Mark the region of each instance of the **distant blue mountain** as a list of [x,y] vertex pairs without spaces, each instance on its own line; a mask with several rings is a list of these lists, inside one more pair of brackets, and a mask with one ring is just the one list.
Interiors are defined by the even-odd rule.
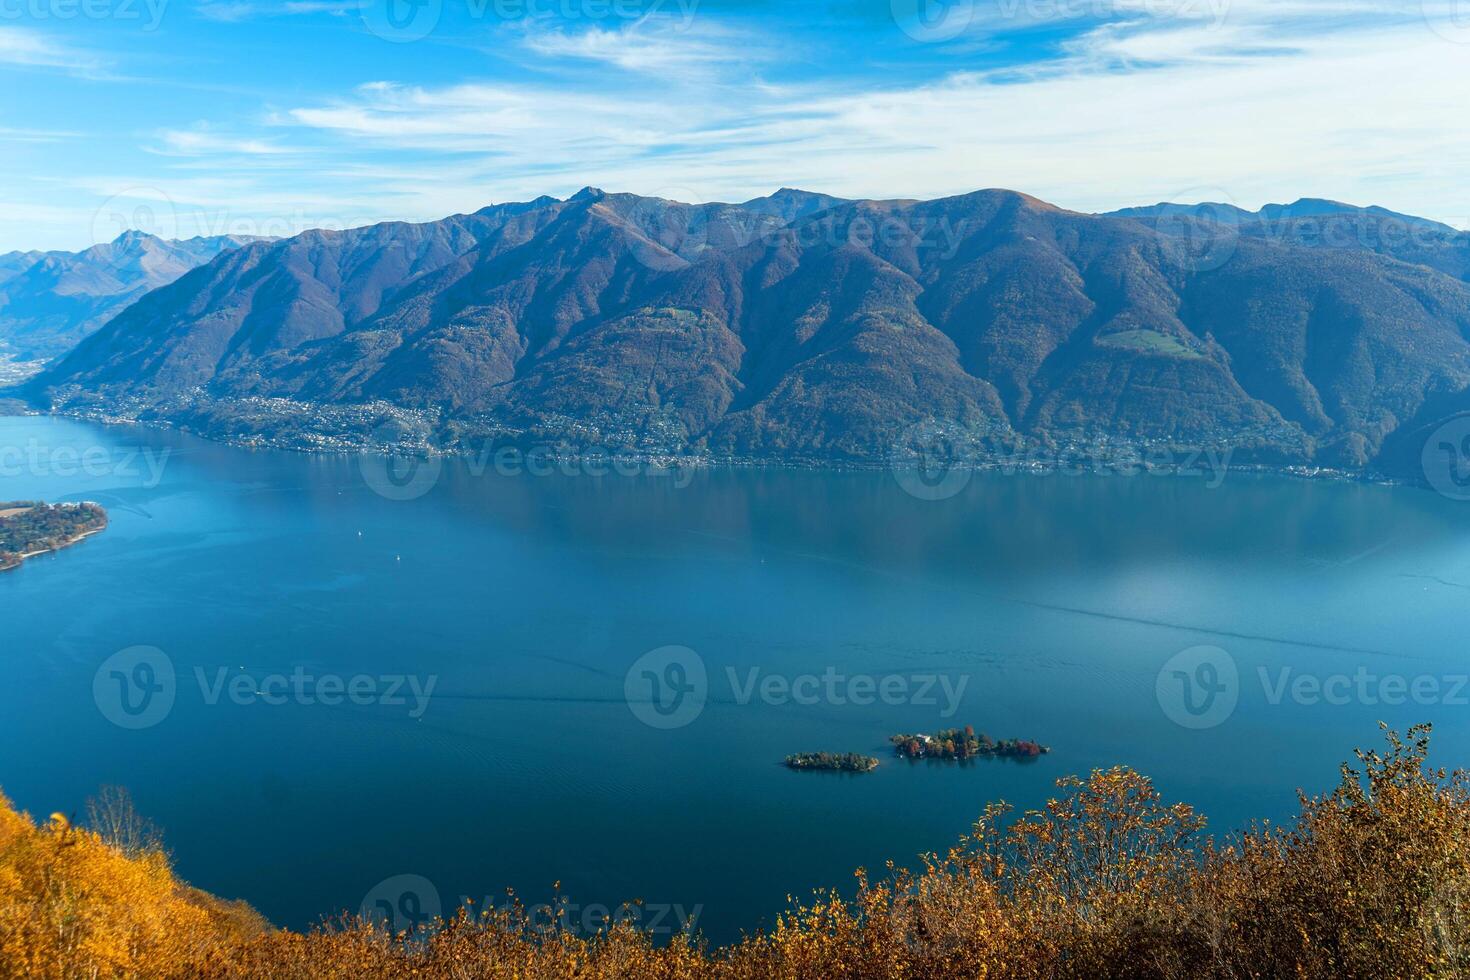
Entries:
[[1393,211],[1377,206],[1358,206],[1325,199],[1303,198],[1289,204],[1268,204],[1253,212],[1231,204],[1215,202],[1184,204],[1162,202],[1154,205],[1128,208],[1106,213],[1102,216],[1148,219],[1170,216],[1185,216],[1223,222],[1288,221],[1296,219],[1334,216],[1357,215],[1400,221],[1405,224],[1435,229],[1450,235],[1460,234],[1457,229],[1442,223]]
[[1225,225],[1241,236],[1306,247],[1371,252],[1437,270],[1470,283],[1470,234],[1442,223],[1376,206],[1358,206],[1329,200],[1306,198],[1290,204],[1270,204],[1254,212],[1223,203],[1177,204],[1169,203],[1119,210],[1103,216],[1137,220],[1164,234],[1200,237],[1197,222]]
[[79,252],[17,252],[0,255],[0,349],[23,359],[41,360],[63,354],[147,292],[169,283],[224,251],[257,240],[239,236],[198,237],[175,242],[135,231]]

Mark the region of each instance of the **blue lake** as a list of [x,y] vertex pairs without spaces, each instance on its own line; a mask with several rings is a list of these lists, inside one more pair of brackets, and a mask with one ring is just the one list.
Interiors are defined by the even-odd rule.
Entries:
[[[975,476],[949,499],[917,499],[891,473],[740,469],[629,476],[499,474],[451,460],[423,495],[397,501],[372,490],[359,458],[244,451],[165,431],[39,418],[0,418],[0,499],[99,500],[113,516],[107,532],[0,576],[0,790],[34,814],[80,811],[101,784],[121,784],[165,831],[181,874],[202,889],[251,902],[278,924],[299,927],[382,896],[382,881],[418,881],[420,904],[503,898],[507,886],[534,903],[560,887],[580,907],[639,898],[726,941],[818,886],[851,887],[853,870],[949,847],[993,799],[1036,807],[1059,776],[1124,764],[1152,775],[1167,797],[1196,803],[1218,832],[1294,812],[1297,789],[1325,790],[1354,746],[1378,743],[1377,723],[1435,722],[1438,761],[1470,766],[1470,661],[1463,648],[1470,595],[1470,507],[1424,491],[1230,472],[1217,488],[1201,476]],[[911,764],[889,758],[887,735],[968,724],[997,737],[1034,737],[1054,752],[1031,763]],[[779,760],[802,750],[863,751],[884,758],[878,771],[858,777],[786,772]],[[158,718],[128,715],[125,700],[141,658],[172,673],[172,701]],[[649,679],[700,690],[677,705],[630,699]],[[297,676],[307,694],[266,698]]]

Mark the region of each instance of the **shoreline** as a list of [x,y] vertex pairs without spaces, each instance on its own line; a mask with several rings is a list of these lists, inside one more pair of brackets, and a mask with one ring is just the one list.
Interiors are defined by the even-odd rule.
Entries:
[[88,538],[104,531],[110,526],[110,519],[104,518],[101,525],[78,533],[72,537],[54,546],[24,553],[12,553],[15,557],[10,561],[0,561],[0,573],[12,571],[21,568],[27,560],[48,554],[58,553],[74,546]]
[[[167,419],[145,419],[67,411],[41,411],[30,406],[13,416],[60,418],[109,426],[131,426],[178,432],[210,443],[243,450],[288,452],[311,456],[348,457],[370,454],[427,459],[472,459],[487,453],[485,447],[438,450],[427,446],[387,450],[385,446],[327,447],[289,441],[279,443],[211,435]],[[918,469],[922,464],[920,459],[789,457],[727,456],[648,450],[614,450],[604,447],[605,457],[675,469],[760,468],[831,472],[864,472]],[[955,463],[953,470],[977,473],[1000,473],[1007,476],[1152,476],[1176,474],[1187,466],[1156,466],[1139,457],[1101,466],[1084,454],[1058,451],[1047,464],[1009,458],[979,457]],[[1355,471],[1302,463],[1228,462],[1229,471],[1304,480],[1425,489],[1424,483],[1375,471]],[[553,462],[576,462],[589,455],[584,451],[547,452],[546,458]],[[545,443],[526,446],[512,440],[502,445],[528,453],[552,448]],[[1125,465],[1133,472],[1122,472]]]
[[74,537],[54,547],[21,554],[18,556],[22,562],[30,558],[58,552],[74,546],[89,537],[106,530],[106,524],[100,527],[80,533]]

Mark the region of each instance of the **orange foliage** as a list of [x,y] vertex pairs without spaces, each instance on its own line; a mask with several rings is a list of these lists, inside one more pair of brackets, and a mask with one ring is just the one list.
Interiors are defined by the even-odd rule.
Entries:
[[1031,980],[1046,978],[1304,978],[1449,978],[1470,976],[1470,801],[1464,776],[1427,768],[1428,728],[1415,728],[1403,739],[1389,732],[1387,753],[1359,752],[1357,770],[1345,766],[1336,791],[1306,799],[1292,827],[1259,827],[1220,845],[1201,836],[1203,820],[1185,805],[1165,805],[1147,778],[1122,768],[1059,781],[1060,795],[1042,810],[1011,818],[1002,804],[991,805],[959,845],[913,872],[890,866],[879,881],[859,870],[855,897],[825,891],[791,908],[770,931],[717,950],[690,936],[662,946],[626,923],[589,935],[535,924],[520,907],[477,914],[466,910],[421,932],[399,936],[355,919],[307,934],[264,930],[249,914],[204,898],[176,883],[156,851],[132,858],[60,820],[42,829],[0,804],[0,977],[190,977],[205,980],[373,980],[408,976],[430,980]]
[[245,905],[223,903],[177,882],[164,854],[155,851],[129,857],[90,830],[75,828],[59,813],[39,827],[0,794],[0,976],[46,980],[182,975],[225,942],[241,942],[264,931],[265,922]]

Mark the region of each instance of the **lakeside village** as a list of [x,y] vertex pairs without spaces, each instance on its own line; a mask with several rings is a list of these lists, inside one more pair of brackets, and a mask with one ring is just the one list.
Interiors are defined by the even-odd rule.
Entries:
[[[889,739],[898,757],[911,760],[928,759],[947,761],[962,761],[976,759],[1009,758],[1021,760],[1034,759],[1050,753],[1050,748],[1035,741],[1023,739],[993,739],[983,733],[977,734],[973,726],[967,725],[962,729],[945,729],[932,734],[895,734]],[[878,767],[879,759],[855,753],[807,752],[787,756],[783,764],[788,768],[800,771],[870,772]]]

